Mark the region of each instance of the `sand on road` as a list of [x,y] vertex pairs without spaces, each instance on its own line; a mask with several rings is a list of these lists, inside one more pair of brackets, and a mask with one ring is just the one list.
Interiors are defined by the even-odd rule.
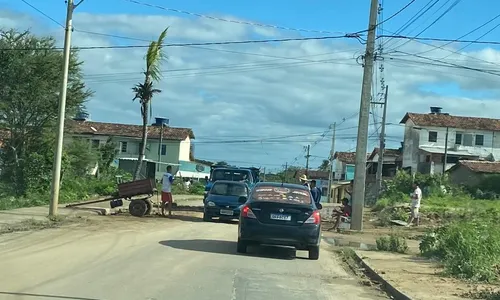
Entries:
[[102,217],[108,220],[82,227],[75,226],[34,232],[14,233],[0,236],[0,299],[10,300],[19,299],[143,300],[202,300],[206,299],[229,300],[306,299],[310,300],[345,299],[389,299],[376,289],[359,285],[357,280],[345,271],[327,244],[323,243],[319,261],[307,260],[307,252],[297,251],[297,257],[293,257],[294,251],[281,248],[268,248],[256,249],[247,255],[236,254],[237,224],[201,222],[201,218],[191,216],[174,220],[155,218],[143,219]]

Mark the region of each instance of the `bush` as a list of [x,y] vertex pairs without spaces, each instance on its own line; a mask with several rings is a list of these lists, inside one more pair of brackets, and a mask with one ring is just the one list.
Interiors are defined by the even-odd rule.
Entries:
[[488,216],[484,215],[480,218],[475,218],[453,222],[427,233],[420,244],[420,251],[423,256],[436,258],[442,261],[446,273],[456,277],[480,281],[493,281],[498,279],[500,262],[500,230],[498,214],[495,212]]
[[408,246],[405,238],[397,235],[391,234],[392,235],[377,238],[376,241],[377,250],[397,253],[401,253],[403,254],[408,252]]

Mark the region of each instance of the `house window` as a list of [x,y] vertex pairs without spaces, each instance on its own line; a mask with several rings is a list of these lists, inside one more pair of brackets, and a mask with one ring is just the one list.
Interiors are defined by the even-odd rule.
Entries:
[[426,155],[425,159],[425,163],[426,161],[427,163],[431,162],[431,156],[430,155]]
[[455,142],[456,145],[461,145],[462,143],[462,133],[456,133]]
[[484,135],[476,135],[475,141],[475,145],[478,146],[483,146],[484,144]]
[[121,151],[122,153],[126,153],[127,152],[127,148],[128,146],[127,142],[121,142]]
[[167,148],[165,144],[162,144],[161,147],[161,155],[166,155],[166,150]]
[[473,137],[472,134],[464,134],[463,137],[463,141],[462,145],[465,146],[472,146],[473,141]]
[[92,140],[91,143],[92,148],[96,149],[99,148],[100,142],[99,140]]
[[438,133],[434,131],[429,131],[428,140],[430,142],[437,142],[437,139]]

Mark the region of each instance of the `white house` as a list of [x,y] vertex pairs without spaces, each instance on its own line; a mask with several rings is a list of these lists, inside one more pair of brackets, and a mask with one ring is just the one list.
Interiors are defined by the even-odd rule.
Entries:
[[417,172],[427,174],[442,174],[445,154],[447,158],[445,171],[462,159],[487,160],[500,160],[500,119],[456,116],[441,112],[441,107],[431,107],[431,112],[427,114],[415,113],[407,113],[400,123],[405,125],[402,168],[411,168],[412,173]]
[[[166,165],[172,165],[175,171],[181,171],[180,166],[188,166],[195,163],[192,156],[191,142],[195,137],[191,128],[170,127],[168,123],[168,119],[160,118],[156,118],[155,122],[148,128],[148,136],[145,155],[145,162],[142,173],[144,177],[159,178],[166,170]],[[73,138],[77,137],[86,139],[90,142],[92,147],[98,147],[106,143],[110,137],[117,145],[117,156],[115,162],[119,167],[128,171],[132,171],[135,167],[141,145],[142,125],[136,125],[99,122],[90,121],[82,117],[66,121],[65,128],[68,136]],[[202,178],[208,174],[209,168],[196,167],[200,172],[199,177]]]

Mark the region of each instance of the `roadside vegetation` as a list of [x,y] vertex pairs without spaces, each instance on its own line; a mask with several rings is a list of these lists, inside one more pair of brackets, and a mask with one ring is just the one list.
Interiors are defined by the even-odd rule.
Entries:
[[[500,196],[500,176],[494,175],[486,177],[477,187],[459,187],[451,185],[445,177],[417,174],[415,180],[420,183],[423,194],[421,213],[421,225],[427,228],[427,232],[421,237],[419,248],[421,256],[438,261],[443,267],[443,275],[476,282],[498,283],[500,279]],[[383,195],[371,209],[377,214],[379,226],[388,226],[391,220],[401,220],[406,221],[409,215],[407,210],[413,177],[405,172],[398,172],[393,180],[386,182],[386,188]],[[404,253],[407,248],[403,238],[393,235],[377,239],[377,249],[385,251]],[[481,291],[480,295],[476,293],[467,297],[486,299],[500,299],[500,294],[493,291]]]

